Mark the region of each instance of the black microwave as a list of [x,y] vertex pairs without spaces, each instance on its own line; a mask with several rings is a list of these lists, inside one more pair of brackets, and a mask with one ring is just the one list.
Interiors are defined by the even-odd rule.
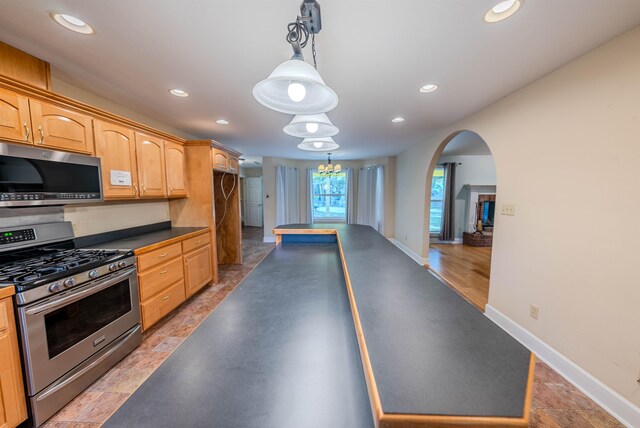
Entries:
[[0,142],[0,207],[15,207],[49,205],[59,205],[81,203],[103,202],[100,159],[96,157],[42,149],[34,147]]

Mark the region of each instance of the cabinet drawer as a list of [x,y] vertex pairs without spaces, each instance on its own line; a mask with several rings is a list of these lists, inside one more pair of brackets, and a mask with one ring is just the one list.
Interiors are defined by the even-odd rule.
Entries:
[[171,261],[157,266],[138,275],[139,281],[140,300],[144,301],[152,297],[170,285],[182,279],[183,277],[183,264],[181,258],[176,258]]
[[11,303],[11,299],[5,298],[7,299],[4,299],[0,300],[0,331],[3,331],[8,329],[9,325],[9,317],[8,315],[9,311],[7,305]]
[[210,244],[210,236],[209,232],[205,233],[183,241],[182,245],[183,253],[186,253],[193,250],[204,246]]
[[175,243],[140,255],[137,257],[138,271],[140,272],[179,256],[182,254],[182,250],[181,243]]
[[185,299],[185,294],[184,281],[181,280],[156,296],[141,304],[142,321],[144,330],[146,330],[182,303]]

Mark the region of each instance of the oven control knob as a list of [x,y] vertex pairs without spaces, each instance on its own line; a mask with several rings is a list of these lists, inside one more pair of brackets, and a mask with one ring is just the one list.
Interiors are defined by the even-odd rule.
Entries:
[[52,292],[57,292],[61,290],[61,288],[62,288],[60,283],[54,283],[49,286],[49,291]]
[[63,281],[63,285],[66,287],[70,287],[74,285],[75,285],[75,279],[73,278],[68,278]]
[[88,273],[89,278],[91,278],[93,279],[98,277],[98,272],[97,270],[93,270]]
[[126,261],[123,260],[118,262],[118,266],[119,268],[123,268],[126,267]]
[[111,263],[109,266],[109,270],[111,271],[115,271],[119,268],[118,267],[116,263]]

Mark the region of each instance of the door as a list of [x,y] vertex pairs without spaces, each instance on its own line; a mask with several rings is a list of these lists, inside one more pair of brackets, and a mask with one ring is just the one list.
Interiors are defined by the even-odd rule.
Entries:
[[208,284],[212,280],[211,257],[211,245],[207,245],[201,248],[184,255],[185,288],[187,297],[191,296],[193,294],[198,290]]
[[245,178],[244,183],[245,213],[244,211],[245,224],[246,226],[259,227],[263,227],[262,184],[262,177],[258,177],[256,178]]
[[185,151],[183,146],[175,142],[165,141],[166,178],[167,182],[167,197],[184,197],[188,195],[187,184]]
[[31,131],[31,120],[29,110],[28,98],[0,88],[0,139],[28,144],[33,144],[33,139]]
[[164,145],[162,139],[141,133],[137,132],[135,134],[140,197],[149,198],[164,198],[166,194],[165,159],[164,152]]
[[95,136],[96,156],[101,158],[103,191],[105,199],[127,199],[137,197],[137,188],[138,182],[136,160],[134,131],[125,127],[101,121],[95,121]]
[[33,137],[35,144],[44,147],[88,154],[94,154],[94,145],[92,127],[92,118],[83,114],[78,113],[50,104],[31,99],[29,102],[32,122]]

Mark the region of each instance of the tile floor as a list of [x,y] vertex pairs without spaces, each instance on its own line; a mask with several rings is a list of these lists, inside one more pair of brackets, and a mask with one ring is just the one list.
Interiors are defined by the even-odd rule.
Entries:
[[[185,303],[167,318],[144,334],[143,344],[135,350],[50,419],[43,427],[50,428],[99,428],[180,344],[204,319],[269,252],[275,245],[262,243],[262,228],[243,228],[243,248],[244,264],[220,266],[219,283],[204,290]],[[623,427],[618,422],[544,363],[537,361],[532,403],[530,427],[573,428],[590,428]]]

